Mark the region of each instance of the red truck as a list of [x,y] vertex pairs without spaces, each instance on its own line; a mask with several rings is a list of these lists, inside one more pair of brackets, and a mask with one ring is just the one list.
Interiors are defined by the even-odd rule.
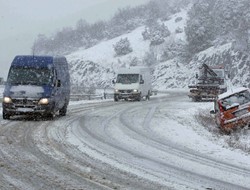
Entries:
[[250,91],[249,89],[244,87],[239,87],[241,88],[234,89],[220,95],[218,97],[214,102],[214,108],[210,113],[215,115],[215,119],[216,123],[224,132],[229,133],[233,130],[239,127],[243,127],[249,125],[250,123]]

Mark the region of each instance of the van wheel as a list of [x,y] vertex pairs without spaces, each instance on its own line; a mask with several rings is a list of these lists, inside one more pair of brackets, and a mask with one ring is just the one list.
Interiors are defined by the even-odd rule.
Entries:
[[192,98],[193,102],[201,102],[202,98],[197,96]]
[[119,101],[119,98],[116,96],[114,96],[114,100],[115,102]]
[[67,110],[67,104],[65,104],[62,109],[59,110],[59,115],[62,116],[66,116]]
[[3,112],[2,116],[3,114],[3,119],[5,120],[9,120],[10,119],[10,115],[4,112]]
[[150,93],[149,91],[146,97],[147,100],[150,100]]
[[137,101],[141,101],[141,94],[139,94],[137,98]]
[[55,114],[53,113],[48,113],[46,116],[47,119],[49,120],[53,120],[55,116]]

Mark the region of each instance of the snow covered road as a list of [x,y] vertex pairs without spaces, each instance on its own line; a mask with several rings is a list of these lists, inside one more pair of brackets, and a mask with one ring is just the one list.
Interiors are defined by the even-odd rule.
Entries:
[[150,101],[132,102],[124,102],[102,101],[94,103],[87,103],[70,104],[69,113],[66,117],[58,117],[53,121],[41,121],[17,120],[5,121],[1,120],[0,135],[0,189],[179,189],[250,189],[250,160],[249,155],[239,150],[231,149],[222,141],[218,141],[218,137],[199,124],[194,117],[199,110],[203,111],[211,107],[212,103],[194,103],[189,100],[185,92],[181,91],[171,91],[165,96],[153,97]]

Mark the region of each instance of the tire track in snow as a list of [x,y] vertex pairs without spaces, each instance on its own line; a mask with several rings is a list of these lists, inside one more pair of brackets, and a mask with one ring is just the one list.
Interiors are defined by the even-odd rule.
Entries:
[[[203,159],[205,158],[201,156],[203,155],[193,155],[193,150],[192,152],[188,152],[181,149],[182,150],[177,150],[175,149],[179,147],[174,146],[174,147],[167,146],[167,144],[164,144],[162,150],[165,151],[168,149],[172,149],[173,151],[170,153],[174,153],[178,156],[184,156],[181,154],[185,153],[184,154],[186,153],[186,158],[193,161],[199,161],[199,159]],[[217,180],[219,185],[221,187],[227,186],[230,189],[238,188],[239,190],[240,188],[244,189],[244,187],[236,186],[227,182],[219,180]],[[125,126],[128,127],[128,125],[130,130],[136,132],[134,133],[140,134],[137,136],[141,136],[142,131],[136,131],[134,130],[134,126],[130,126],[130,123],[126,123],[126,120],[131,120],[131,118],[127,118],[129,119],[121,119],[123,120],[122,123],[125,123]],[[235,172],[235,169],[239,171],[240,174],[245,175],[249,175],[249,172],[245,172],[247,171],[241,169],[234,166],[233,165],[230,169],[231,172]],[[143,122],[146,124],[148,124],[156,108],[155,105],[151,110],[146,118],[148,118]],[[124,150],[124,148],[122,147],[118,147],[119,143],[120,142],[116,142],[112,145],[110,142],[109,145],[117,149],[119,148]],[[211,181],[214,183],[215,183],[216,179],[213,178],[209,179],[209,177],[200,175],[200,177],[203,177],[208,180],[211,180],[210,183],[211,185]],[[216,167],[217,165],[217,160],[211,162],[210,166]],[[205,159],[201,164],[209,165],[207,163],[207,161],[210,162],[210,159],[206,158]],[[157,145],[156,143],[155,148],[161,146],[161,142],[156,141]],[[148,138],[153,141],[155,141],[156,140],[149,137],[151,136],[144,136],[146,140],[146,138]],[[99,136],[98,138],[100,142],[108,144],[107,143],[106,141],[104,142]],[[94,134],[92,134],[92,137],[96,138],[98,137]],[[136,136],[130,134],[130,135],[127,136],[132,136],[132,138],[136,138],[134,137]],[[225,168],[226,164],[222,164],[225,165],[222,167],[225,171]],[[197,176],[197,174],[193,173],[191,173],[195,176]],[[109,137],[113,135],[108,134],[107,136]],[[124,115],[127,115],[127,112],[124,112]],[[147,128],[147,126],[144,126],[144,128]],[[138,140],[139,138],[140,137],[136,137]],[[90,131],[87,133],[91,133],[91,131]],[[106,123],[109,123],[107,120]],[[132,154],[135,154],[133,151]],[[182,172],[185,170],[181,170]],[[197,156],[198,158],[198,159],[196,158]]]
[[[198,182],[208,185],[202,188],[211,187],[215,187],[221,189],[248,189],[230,183],[199,174],[199,173],[184,169],[163,158],[155,157],[154,153],[160,153],[167,158],[168,156],[174,158],[180,157],[189,162],[197,162],[201,165],[205,165],[211,167],[218,167],[218,170],[233,171],[232,175],[244,175],[248,180],[249,176],[248,170],[213,159],[208,156],[198,153],[194,150],[181,147],[157,134],[152,128],[150,124],[154,118],[155,113],[161,103],[155,100],[148,102],[138,102],[132,103],[128,102],[110,103],[99,105],[88,106],[84,105],[69,110],[69,116],[62,118],[56,118],[55,121],[48,122],[32,121],[26,122],[18,121],[4,122],[0,129],[0,133],[4,138],[0,138],[0,143],[8,146],[0,151],[0,161],[3,160],[5,165],[10,166],[9,170],[0,167],[0,170],[5,178],[3,182],[0,181],[0,186],[8,187],[9,181],[7,176],[19,178],[24,172],[24,177],[20,179],[21,184],[16,181],[16,187],[24,185],[32,187],[38,186],[39,183],[44,184],[44,189],[49,189],[53,186],[56,190],[64,187],[79,188],[74,182],[78,183],[85,178],[84,173],[78,166],[85,166],[86,162],[91,165],[96,165],[91,169],[101,173],[97,174],[101,176],[107,172],[111,172],[105,176],[112,177],[114,184],[122,184],[116,188],[127,188],[141,189],[144,187],[150,189],[165,189],[169,187],[173,187],[170,183],[175,182],[180,184],[179,187],[185,186],[196,189]],[[111,162],[105,164],[106,160],[98,160],[101,158],[87,152],[83,153],[68,139],[68,135],[77,137],[81,142],[84,148],[91,149],[106,158]],[[106,181],[95,181],[88,179],[89,186],[103,188],[115,188],[112,184],[105,186]],[[60,179],[51,180],[47,178],[55,175],[47,171],[46,166],[51,166]],[[39,172],[36,168],[32,169],[33,164],[38,164],[37,167],[45,168],[45,175]],[[25,154],[34,155],[35,161],[28,156],[25,158]],[[70,173],[68,179],[63,175],[66,171]],[[140,121],[138,119],[134,113],[140,113]],[[53,153],[58,156],[58,160],[50,154]],[[25,151],[20,154],[19,146]],[[61,161],[65,158],[72,163]],[[119,165],[112,166],[112,163],[119,163]],[[127,184],[119,180],[127,180]],[[14,148],[9,152],[8,147]],[[83,126],[80,121],[85,121]],[[20,158],[20,163],[15,162]],[[153,153],[147,153],[147,149]],[[74,179],[69,183],[70,178]],[[61,180],[65,179],[64,184]],[[163,182],[164,186],[160,186]],[[38,178],[38,173],[41,178]],[[195,182],[193,185],[191,181]]]
[[[200,181],[200,184],[205,184],[202,186],[209,187],[213,187],[221,189],[246,189],[246,188],[221,180],[204,175],[194,172],[190,169],[184,169],[179,166],[179,164],[171,165],[164,161],[155,159],[150,157],[142,157],[147,159],[151,159],[156,162],[163,167],[168,168],[167,172],[162,174],[168,175],[176,178],[180,182],[184,183],[186,181],[186,185],[188,186],[192,185],[193,182],[197,181],[197,184],[194,185],[194,189]],[[157,136],[151,131],[145,134],[145,131],[139,130],[135,127],[131,123],[131,118],[125,118],[129,114],[124,114],[124,118],[122,118],[122,122],[126,124],[123,124],[131,131],[126,133],[134,133],[133,138],[139,139],[147,145],[161,151],[169,153],[172,156],[165,156],[168,158],[175,155],[178,160],[182,160],[185,159],[189,161],[198,161],[201,156],[202,159],[202,154],[197,157],[192,155],[192,152],[188,152],[181,150],[175,144],[173,147],[173,143],[167,144],[162,143],[160,140],[157,140]],[[145,126],[143,126],[144,130],[148,126],[152,116],[155,109],[155,105],[148,113],[144,122]],[[213,162],[212,167],[216,167],[217,163]],[[206,165],[206,161],[211,161],[206,159],[202,164]],[[190,177],[190,180],[185,180]],[[162,173],[161,171],[158,173]],[[233,172],[233,170],[230,171]],[[185,155],[186,152],[186,157]]]
[[[0,159],[4,161],[4,170],[2,166],[1,169],[5,171],[6,175],[13,179],[14,184],[10,184],[13,188],[17,187],[21,189],[30,189],[29,186],[33,189],[41,188],[48,189],[63,189],[67,188],[80,189],[110,189],[111,184],[106,184],[102,183],[104,180],[100,183],[97,181],[91,180],[90,176],[78,175],[77,172],[68,167],[67,164],[51,159],[50,150],[61,152],[63,153],[65,147],[59,147],[58,144],[54,143],[54,139],[50,139],[48,134],[51,129],[58,122],[62,119],[64,124],[69,124],[73,120],[61,118],[57,118],[53,121],[12,121],[6,122],[5,126],[1,125],[1,134],[4,137],[5,145],[11,145],[0,152]],[[86,110],[93,109],[96,105],[92,106],[82,106],[85,108],[78,108],[72,111],[74,113],[78,113]],[[43,152],[37,144],[42,142],[47,148],[47,152]],[[9,181],[5,176],[5,182],[0,182],[1,185],[5,183],[8,185]],[[80,115],[69,117],[74,120]],[[40,136],[35,135],[39,130],[41,131]],[[30,159],[30,157],[34,156],[34,160]],[[20,187],[20,184],[24,184],[24,187]],[[62,130],[64,126],[60,126]]]
[[[126,174],[127,181],[128,179],[127,187],[134,187],[138,186],[137,181],[141,182],[140,183],[139,189],[147,189],[151,190],[153,188],[162,189],[162,186],[150,180],[145,182],[145,179],[138,177],[129,171],[134,169],[130,165],[126,165],[121,161],[124,160],[120,157],[115,158],[116,153],[123,151],[122,147],[113,142],[116,141],[111,142],[112,140],[112,136],[103,136],[103,134],[107,134],[107,127],[111,121],[123,112],[123,108],[120,106],[124,104],[118,104],[120,111],[114,111],[114,114],[104,119],[99,120],[93,116],[92,121],[90,115],[86,116],[82,119],[92,122],[90,127],[88,122],[84,126],[78,127],[74,130],[72,132],[77,139],[81,142],[84,147],[84,151],[88,153],[90,157],[94,159],[98,162],[104,162],[110,166],[116,169],[119,173],[121,172]],[[114,155],[111,151],[110,148],[114,148],[115,153]],[[105,113],[109,113],[107,110]],[[126,109],[127,105],[125,105]]]
[[[199,153],[190,149],[185,148],[177,145],[171,141],[165,139],[159,138],[159,139],[154,137],[160,136],[154,132],[151,128],[150,126],[150,122],[154,113],[156,109],[156,105],[153,105],[150,110],[145,117],[144,124],[142,128],[146,130],[147,132],[140,130],[139,129],[134,127],[131,123],[131,117],[127,117],[130,119],[125,118],[128,114],[124,114],[124,117],[123,121],[128,128],[132,131],[138,134],[138,138],[141,136],[146,137],[144,138],[149,140],[147,141],[152,141],[152,143],[153,147],[158,148],[164,151],[164,150],[172,154],[172,155],[176,155],[180,157],[184,157],[186,159],[200,163],[203,165],[211,166],[209,167],[213,168],[218,168],[218,170],[223,170],[223,172],[227,171],[228,172],[228,176],[236,174],[242,176],[242,178],[250,177],[250,171],[245,168],[236,166],[232,164],[227,163],[223,163],[222,161],[214,159],[205,155]],[[219,186],[223,189],[244,189],[247,187],[236,186],[230,182],[228,182],[224,180],[217,179],[213,177],[209,177],[201,175],[198,176],[203,177],[204,177],[214,182],[218,182]],[[191,172],[192,174],[197,175],[195,172]],[[221,176],[226,176],[226,174],[225,174]],[[188,173],[188,171],[184,172]]]

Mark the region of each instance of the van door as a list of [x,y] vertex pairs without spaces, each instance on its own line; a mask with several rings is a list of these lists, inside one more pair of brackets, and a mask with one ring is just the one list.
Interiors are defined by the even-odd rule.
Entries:
[[144,96],[146,96],[145,89],[145,77],[144,76],[140,74],[140,89],[142,98]]
[[55,104],[56,110],[60,109],[63,105],[64,104],[63,97],[62,87],[62,83],[60,75],[60,73],[56,68],[55,73],[55,82],[54,86],[55,90]]

